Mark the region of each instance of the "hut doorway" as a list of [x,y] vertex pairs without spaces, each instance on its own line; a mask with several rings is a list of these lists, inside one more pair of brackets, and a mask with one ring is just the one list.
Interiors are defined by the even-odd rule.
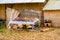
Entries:
[[[38,18],[40,23],[41,17],[40,13],[41,15],[41,11],[30,10],[26,9],[20,10],[16,10],[11,8],[7,8],[6,11],[6,20],[7,28],[9,24],[10,26],[10,23],[14,23],[16,22],[11,22],[13,21],[19,21],[23,20],[21,21],[32,21],[30,20],[34,21],[37,17]],[[17,22],[17,23],[18,24],[20,23]],[[24,20],[25,19],[27,20]],[[20,19],[21,19],[21,20],[20,20]]]

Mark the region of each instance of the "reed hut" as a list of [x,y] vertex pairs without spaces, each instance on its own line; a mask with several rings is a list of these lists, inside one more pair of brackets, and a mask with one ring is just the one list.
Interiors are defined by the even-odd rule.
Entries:
[[50,0],[50,2],[49,0],[43,9],[44,13],[44,20],[52,20],[52,25],[55,27],[60,27],[60,0]]
[[[14,15],[16,18],[19,13],[18,10],[26,9],[31,10],[40,11],[39,15],[40,14],[41,15],[42,12],[42,8],[43,8],[46,2],[45,0],[11,0],[5,1],[7,0],[1,0],[0,3],[0,18],[4,20],[6,20],[7,26],[9,22],[9,21],[13,19],[14,19]],[[40,18],[42,17],[40,15]]]

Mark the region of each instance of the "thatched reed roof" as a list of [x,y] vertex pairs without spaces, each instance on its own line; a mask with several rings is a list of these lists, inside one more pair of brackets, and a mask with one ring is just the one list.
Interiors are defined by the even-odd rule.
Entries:
[[38,2],[38,3],[46,1],[44,0],[0,0],[0,4],[6,4],[17,3],[33,3]]
[[43,9],[44,10],[60,10],[60,0],[52,0],[48,1],[48,2]]

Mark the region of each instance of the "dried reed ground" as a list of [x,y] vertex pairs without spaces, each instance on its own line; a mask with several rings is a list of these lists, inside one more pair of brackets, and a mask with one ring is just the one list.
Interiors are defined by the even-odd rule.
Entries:
[[0,40],[60,40],[60,28],[52,28],[55,30],[50,30],[46,32],[40,32],[40,30],[33,32],[28,32],[24,30],[22,31],[12,30],[12,31],[5,29],[0,29]]

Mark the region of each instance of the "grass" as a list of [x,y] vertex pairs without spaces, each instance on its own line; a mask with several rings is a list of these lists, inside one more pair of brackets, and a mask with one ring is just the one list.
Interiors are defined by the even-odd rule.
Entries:
[[5,23],[0,23],[0,33],[3,33],[3,29],[5,29],[6,28]]
[[5,23],[0,23],[0,29],[6,28]]

